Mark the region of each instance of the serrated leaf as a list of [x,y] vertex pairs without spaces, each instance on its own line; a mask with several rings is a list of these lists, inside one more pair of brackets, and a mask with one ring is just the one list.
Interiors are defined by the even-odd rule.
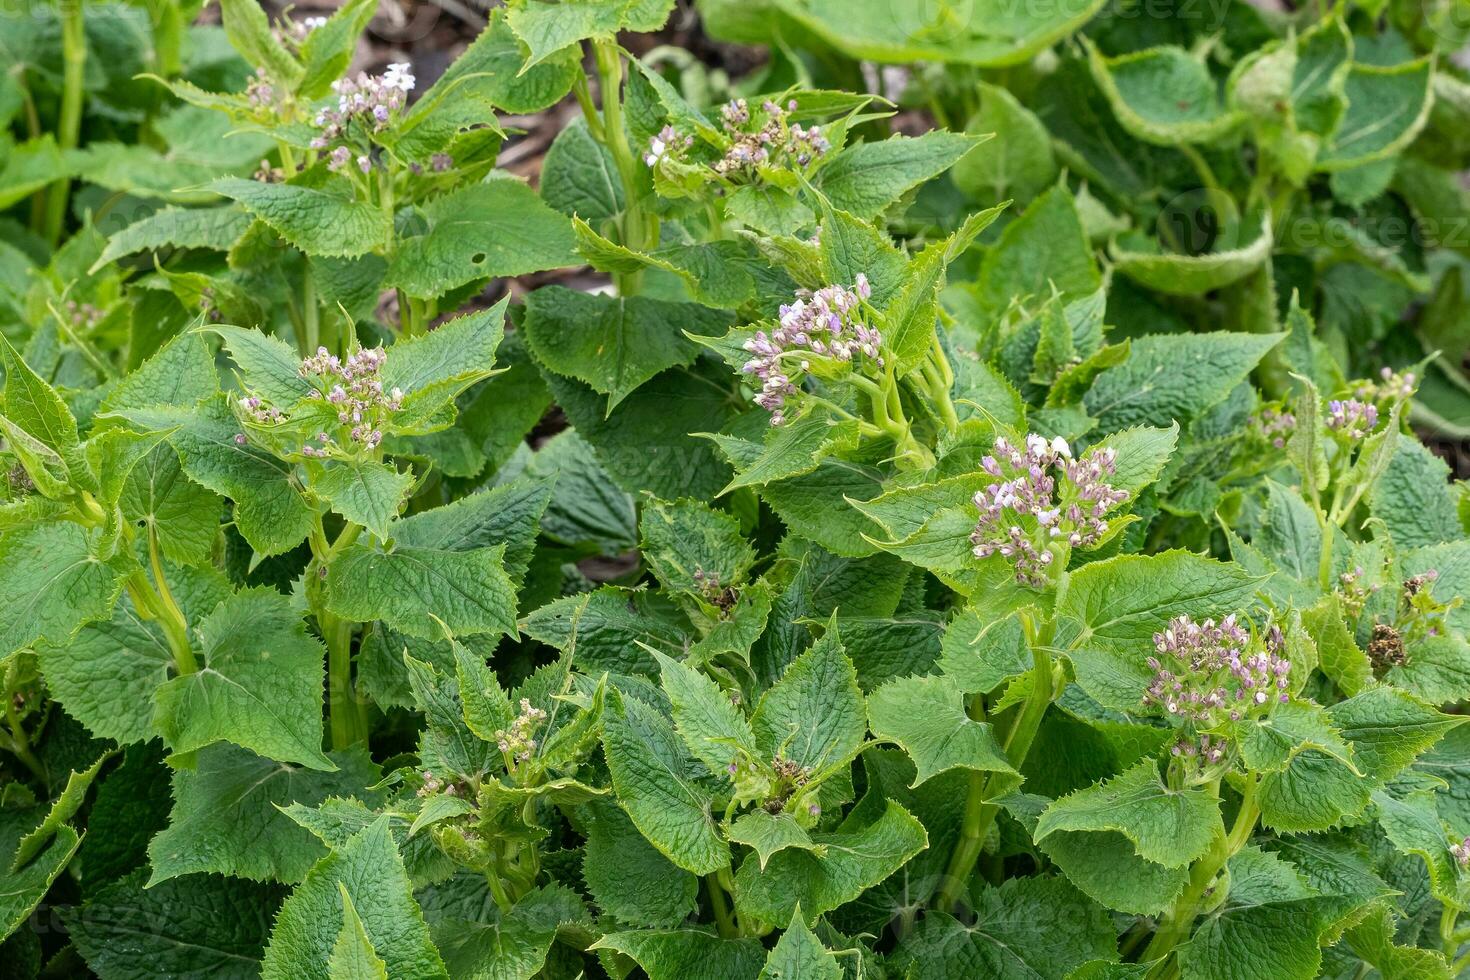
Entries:
[[100,535],[76,524],[59,522],[40,525],[0,535],[0,648],[9,653],[43,638],[61,646],[84,624],[109,617],[131,560],[125,554],[108,559],[97,554]]
[[877,689],[868,699],[867,709],[874,738],[900,745],[910,755],[916,766],[915,787],[942,772],[955,768],[965,768],[973,771],[1015,773],[1014,769],[996,739],[991,725],[973,719],[966,714],[963,691],[956,681],[947,676],[899,678]]
[[327,500],[333,511],[350,521],[363,527],[380,539],[390,535],[390,527],[416,478],[411,471],[400,471],[391,465],[370,460],[341,461],[326,468],[311,482],[312,490]]
[[378,619],[411,636],[438,638],[446,627],[451,635],[515,632],[515,590],[504,568],[505,545],[458,551],[408,546],[385,552],[363,544],[354,544],[329,564],[326,585],[327,607],[336,615],[358,623]]
[[344,910],[343,894],[349,895],[369,942],[394,978],[446,978],[448,974],[433,944],[388,828],[388,818],[383,817],[317,863],[281,908],[265,954],[261,976],[267,980],[318,978],[326,980],[334,976],[329,967],[338,936],[349,917]]
[[762,696],[750,721],[757,745],[768,759],[778,755],[813,772],[848,763],[857,754],[867,730],[863,699],[851,662],[846,655],[834,625],[807,651],[789,665],[779,680]]
[[321,696],[324,656],[323,645],[306,633],[304,621],[284,596],[272,591],[254,588],[231,596],[197,625],[202,654],[200,670],[168,680],[157,690],[154,724],[173,753],[188,754],[220,740],[227,740],[267,757],[325,771],[336,767],[322,752]]
[[353,200],[347,187],[331,184],[333,190],[283,183],[266,183],[238,178],[220,178],[207,185],[209,190],[236,201],[249,213],[264,222],[294,246],[311,255],[353,257],[384,248],[391,234],[389,218],[383,210],[370,204]]

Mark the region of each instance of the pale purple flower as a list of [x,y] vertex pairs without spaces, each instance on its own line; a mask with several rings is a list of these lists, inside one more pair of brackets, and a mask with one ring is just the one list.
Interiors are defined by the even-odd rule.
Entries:
[[1329,402],[1327,424],[1328,428],[1341,433],[1350,439],[1357,440],[1364,439],[1377,425],[1380,416],[1377,407],[1357,399],[1339,400],[1335,399]]
[[1207,727],[1261,713],[1269,704],[1288,702],[1290,662],[1283,656],[1284,640],[1278,627],[1270,628],[1262,645],[1253,647],[1249,631],[1232,614],[1217,624],[1212,618],[1199,623],[1187,616],[1178,616],[1153,638],[1155,655],[1147,658],[1147,666],[1156,673],[1144,696],[1144,703],[1160,705],[1169,714],[1184,721]]

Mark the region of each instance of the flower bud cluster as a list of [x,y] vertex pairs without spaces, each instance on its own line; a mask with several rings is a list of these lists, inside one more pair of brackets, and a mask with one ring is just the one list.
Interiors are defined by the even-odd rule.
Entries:
[[[318,389],[318,394],[336,410],[338,423],[348,429],[349,450],[363,449],[370,451],[376,449],[383,439],[383,427],[393,412],[401,409],[404,393],[396,387],[385,394],[379,373],[386,360],[386,352],[381,347],[357,349],[344,361],[320,347],[316,354],[303,360],[300,369],[301,376],[319,378],[325,391]],[[324,432],[316,436],[322,447],[305,446],[302,452],[308,456],[325,457],[334,441]]]
[[328,18],[324,16],[308,16],[298,21],[284,15],[273,28],[273,33],[279,42],[288,47],[297,48],[306,41],[311,32],[325,24]]
[[1381,585],[1375,583],[1371,586],[1365,586],[1361,581],[1365,573],[1361,566],[1356,566],[1351,570],[1341,573],[1339,577],[1339,587],[1335,590],[1344,613],[1348,616],[1355,619],[1360,615],[1369,598],[1380,589]]
[[973,556],[983,559],[998,554],[1013,563],[1019,583],[1041,589],[1048,583],[1047,571],[1058,555],[1057,547],[1087,547],[1097,543],[1109,529],[1105,514],[1128,499],[1128,494],[1104,481],[1116,471],[1116,453],[1110,448],[1094,449],[1075,460],[1067,442],[1059,437],[1049,441],[1036,434],[1027,435],[1023,449],[1002,436],[996,439],[992,454],[980,461],[985,472],[997,479],[972,497],[980,516],[970,538]]
[[1297,421],[1294,415],[1287,411],[1264,407],[1252,420],[1254,429],[1275,449],[1284,449],[1290,436],[1295,430]]
[[1154,634],[1155,655],[1146,660],[1155,675],[1144,696],[1144,703],[1160,705],[1170,715],[1202,727],[1211,727],[1227,720],[1238,721],[1276,702],[1287,703],[1290,663],[1282,654],[1284,642],[1279,628],[1272,626],[1262,647],[1251,651],[1251,635],[1232,614],[1218,624],[1211,618],[1201,624],[1186,616],[1175,617],[1162,632]]
[[67,300],[63,305],[63,310],[71,327],[80,330],[89,330],[97,325],[103,318],[103,311],[93,304],[86,302],[79,303],[75,300]]
[[1391,403],[1403,401],[1411,397],[1417,389],[1418,378],[1414,372],[1396,372],[1386,366],[1380,370],[1379,381],[1365,380],[1358,382],[1354,390],[1354,395],[1357,399]]
[[1201,768],[1216,764],[1224,758],[1229,747],[1228,741],[1222,737],[1205,734],[1196,739],[1182,738],[1170,748],[1170,753],[1173,757],[1190,762],[1197,761]]
[[[723,157],[712,165],[716,173],[727,178],[747,178],[753,176],[758,168],[768,166],[802,169],[831,149],[830,142],[816,125],[804,126],[790,122],[790,115],[798,105],[793,99],[784,106],[767,99],[754,112],[745,98],[738,98],[724,105],[721,110],[722,127],[731,142]],[[663,159],[682,160],[693,144],[693,138],[667,125],[651,139],[644,160],[649,167],[656,167]]]
[[533,755],[538,743],[532,736],[537,726],[546,720],[547,716],[545,711],[531,705],[529,699],[523,698],[519,701],[520,713],[508,729],[498,730],[495,734],[499,750],[509,755],[518,763],[528,761]]
[[746,99],[736,99],[724,106],[721,112],[723,128],[733,141],[725,156],[715,164],[715,171],[726,176],[751,171],[760,166],[769,165],[803,168],[830,149],[830,143],[816,125],[807,127],[790,123],[789,115],[798,105],[793,99],[783,107],[770,99],[761,104],[758,128],[748,129],[752,121],[752,113]]
[[780,307],[778,326],[768,334],[761,329],[742,346],[754,356],[742,366],[742,372],[756,376],[763,388],[754,398],[755,403],[772,413],[771,425],[784,423],[786,401],[800,392],[796,383],[801,374],[811,369],[811,358],[883,368],[882,333],[865,322],[862,303],[871,297],[871,286],[866,276],[860,272],[852,289],[839,285],[826,286],[807,295],[799,294],[794,303]]
[[671,125],[666,125],[650,139],[649,151],[645,156],[645,163],[650,167],[655,167],[663,158],[681,159],[693,143],[693,137],[686,135],[681,136]]
[[[380,76],[369,76],[365,72],[333,82],[333,90],[338,96],[337,106],[322,109],[315,118],[315,125],[322,131],[310,142],[313,149],[333,147],[328,158],[328,169],[339,171],[345,169],[353,158],[353,150],[343,142],[348,139],[353,124],[357,123],[364,136],[383,131],[406,105],[408,93],[414,88],[415,80],[408,63],[394,63]],[[372,159],[366,152],[356,155],[357,166],[365,173],[372,169]]]
[[1328,428],[1354,441],[1363,439],[1376,427],[1379,420],[1379,411],[1375,405],[1356,399],[1339,400],[1335,399],[1329,402],[1327,424]]

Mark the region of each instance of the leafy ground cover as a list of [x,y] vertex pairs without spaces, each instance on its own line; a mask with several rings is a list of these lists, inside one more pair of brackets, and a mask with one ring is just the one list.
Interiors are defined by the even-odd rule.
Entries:
[[243,0],[67,3],[21,5],[0,25],[0,473],[0,976],[351,978],[998,978],[1022,980],[1444,980],[1470,972],[1470,613],[1470,497],[1458,443],[1470,433],[1470,191],[1470,78],[1454,58],[1470,34],[1464,1],[1363,0],[1284,11],[1239,2],[915,3],[861,0],[513,0],[488,12],[453,59],[381,60],[361,39],[388,15],[366,0],[313,15]]

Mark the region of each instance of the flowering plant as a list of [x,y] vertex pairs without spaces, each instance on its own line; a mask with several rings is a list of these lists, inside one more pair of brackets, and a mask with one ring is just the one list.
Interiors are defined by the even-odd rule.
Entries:
[[0,28],[0,45],[22,59],[0,78],[0,975],[469,978],[910,977],[1187,980],[1448,979],[1470,971],[1470,607],[1470,491],[1439,453],[1465,420],[1464,248],[1445,231],[1462,209],[1467,82],[1448,54],[1465,37],[1435,5],[1353,4],[1274,14],[1233,2],[1220,26],[1093,1],[1017,11],[866,0],[697,0],[700,31],[745,47],[650,45],[639,33],[691,39],[671,0],[508,0],[450,60],[405,41],[376,62],[360,38],[389,19],[361,0],[319,17],[224,0],[211,24],[194,4],[29,5]]

